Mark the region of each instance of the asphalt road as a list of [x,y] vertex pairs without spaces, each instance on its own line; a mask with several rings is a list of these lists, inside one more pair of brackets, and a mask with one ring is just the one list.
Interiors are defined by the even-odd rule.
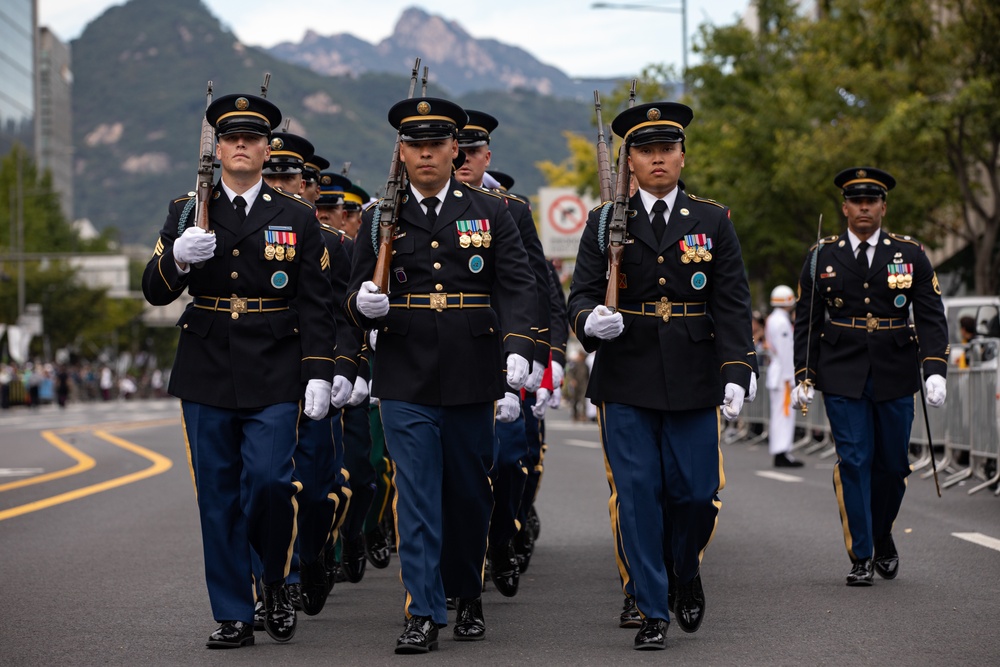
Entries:
[[[426,656],[395,656],[392,649],[402,626],[403,594],[395,558],[386,570],[369,569],[362,583],[338,583],[321,615],[300,618],[293,642],[281,646],[259,632],[254,647],[231,651],[206,651],[204,641],[214,628],[207,597],[194,495],[175,400],[167,400],[4,411],[0,419],[0,665],[369,665],[413,663],[452,665],[575,665],[656,664],[689,665],[983,665],[1000,663],[1000,550],[1000,500],[987,490],[969,497],[961,485],[936,498],[932,481],[913,476],[894,533],[901,560],[899,578],[859,589],[843,585],[850,564],[844,550],[831,480],[832,459],[806,458],[807,466],[775,477],[765,446],[724,445],[726,479],[719,527],[702,565],[707,604],[705,623],[695,635],[670,627],[666,652],[639,653],[630,649],[634,631],[616,627],[622,599],[614,563],[607,509],[608,490],[596,425],[569,423],[565,409],[549,414],[546,471],[537,501],[542,533],[517,597],[503,598],[489,585],[483,596],[488,638],[480,643],[455,643],[444,629],[439,651]],[[981,534],[975,543],[954,534]]]

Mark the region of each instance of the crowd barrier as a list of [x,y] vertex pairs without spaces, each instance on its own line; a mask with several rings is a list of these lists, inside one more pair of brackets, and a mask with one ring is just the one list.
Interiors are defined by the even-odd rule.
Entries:
[[[996,495],[1000,496],[1000,416],[998,409],[1000,391],[1000,338],[977,339],[965,345],[953,345],[947,378],[947,399],[943,408],[930,408],[925,412],[920,393],[915,394],[915,414],[911,432],[910,451],[914,474],[925,479],[934,475],[930,459],[933,455],[942,490],[971,479],[968,495],[994,486]],[[814,455],[822,459],[837,456],[821,393],[817,393],[806,414],[796,409],[796,439],[792,449],[799,455]],[[762,367],[755,401],[744,405],[740,420],[727,426],[723,436],[724,442],[756,445],[767,441],[770,416],[770,393],[766,388],[767,364]]]

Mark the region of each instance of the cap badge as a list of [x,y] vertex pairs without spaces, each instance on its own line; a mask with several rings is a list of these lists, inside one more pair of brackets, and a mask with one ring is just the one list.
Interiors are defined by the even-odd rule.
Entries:
[[248,109],[250,105],[248,100],[244,97],[239,97],[235,102],[235,106],[237,110],[244,111]]
[[281,150],[283,146],[283,141],[280,137],[276,137],[272,139],[270,146],[272,150]]
[[422,101],[416,106],[417,112],[421,115],[427,115],[431,110],[431,106],[427,101]]
[[856,174],[857,178],[864,178],[868,175],[867,174],[866,170],[862,169],[856,170]]
[[648,120],[652,121],[656,121],[660,119],[661,113],[658,108],[653,108],[648,110],[646,115]]
[[321,180],[322,184],[324,185],[328,185],[332,183],[332,180],[330,176],[323,176]]

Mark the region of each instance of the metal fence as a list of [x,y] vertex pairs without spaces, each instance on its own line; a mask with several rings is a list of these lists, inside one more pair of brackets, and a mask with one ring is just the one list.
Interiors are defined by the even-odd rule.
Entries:
[[[934,456],[942,489],[950,488],[966,480],[972,480],[969,495],[994,486],[996,495],[1000,496],[1000,429],[998,409],[1000,398],[1000,338],[975,339],[968,344],[953,345],[947,380],[947,400],[942,409],[931,408],[926,412],[930,427],[930,438],[925,424],[924,407],[919,393],[915,395],[915,414],[911,434],[910,451],[913,470],[922,478],[932,477],[931,456]],[[792,450],[801,455],[814,455],[822,459],[833,457],[836,453],[822,397],[818,392],[806,415],[796,410],[796,439]],[[724,442],[756,445],[767,441],[771,394],[765,389],[767,368],[765,364],[758,382],[759,390],[754,402],[745,404],[740,421],[726,427]]]

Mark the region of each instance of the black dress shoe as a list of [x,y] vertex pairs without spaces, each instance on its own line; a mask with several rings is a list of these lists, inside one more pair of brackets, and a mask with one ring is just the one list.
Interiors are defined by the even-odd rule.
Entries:
[[656,618],[646,618],[641,621],[641,626],[635,638],[633,648],[637,650],[662,650],[666,648],[665,643],[665,636],[668,625],[668,621]]
[[305,614],[310,616],[317,615],[323,609],[331,588],[328,584],[325,562],[322,553],[319,558],[311,563],[301,563],[300,568],[301,586],[301,609]]
[[779,453],[774,456],[774,467],[803,467],[803,462],[797,460],[787,453]]
[[265,631],[264,620],[265,617],[263,595],[261,594],[257,599],[255,603],[254,614],[254,621],[253,626],[255,631]]
[[350,583],[357,583],[361,581],[365,572],[367,559],[366,554],[364,536],[360,534],[357,538],[350,540],[344,540],[343,547],[341,567],[346,578]]
[[700,626],[704,617],[705,605],[705,598],[699,572],[691,582],[678,584],[675,605],[675,616],[678,624],[683,631],[689,633],[696,632]]
[[377,569],[384,569],[389,565],[391,554],[390,548],[384,534],[380,528],[377,527],[365,534],[365,553],[369,562]]
[[533,504],[532,505],[527,512],[526,519],[526,524],[532,534],[533,540],[537,542],[540,532],[540,521],[539,516]]
[[516,557],[512,545],[510,541],[502,545],[492,546],[488,549],[488,557],[490,568],[490,577],[499,592],[506,597],[512,597],[517,594],[519,582],[519,571]]
[[884,579],[891,580],[897,576],[899,560],[897,551],[892,537],[890,533],[886,538],[875,541],[874,569],[877,574]]
[[846,579],[847,586],[871,586],[873,583],[873,563],[871,558],[865,558],[854,562],[852,569]]
[[288,597],[294,609],[300,611],[303,609],[302,604],[302,591],[301,584],[297,582],[294,582],[286,584],[288,592]]
[[457,606],[457,598],[453,597],[446,597],[446,607],[448,611],[456,610]]
[[296,612],[289,598],[287,586],[282,581],[274,584],[265,584],[263,588],[264,594],[264,604],[265,608],[264,629],[271,638],[279,642],[286,642],[292,639],[295,633],[297,622]]
[[237,648],[254,644],[254,629],[252,624],[247,623],[240,621],[224,621],[216,631],[211,634],[206,644],[208,648],[216,649]]
[[484,639],[485,633],[485,623],[482,609],[481,598],[465,599],[460,598],[457,602],[457,609],[456,622],[453,633],[455,641],[476,641]]
[[327,580],[328,595],[331,593],[335,583],[339,581],[340,569],[340,564],[336,558],[335,549],[335,545],[332,541],[328,541],[324,551],[324,562]]
[[624,599],[622,611],[620,615],[619,624],[619,628],[637,628],[641,626],[643,620],[636,606],[636,602],[634,596],[626,595]]
[[531,558],[533,554],[534,540],[532,533],[526,526],[523,526],[515,535],[513,539],[513,546],[520,573],[526,572]]
[[395,650],[396,654],[406,654],[425,653],[438,648],[438,625],[428,616],[414,616],[407,619],[404,631],[398,639]]

